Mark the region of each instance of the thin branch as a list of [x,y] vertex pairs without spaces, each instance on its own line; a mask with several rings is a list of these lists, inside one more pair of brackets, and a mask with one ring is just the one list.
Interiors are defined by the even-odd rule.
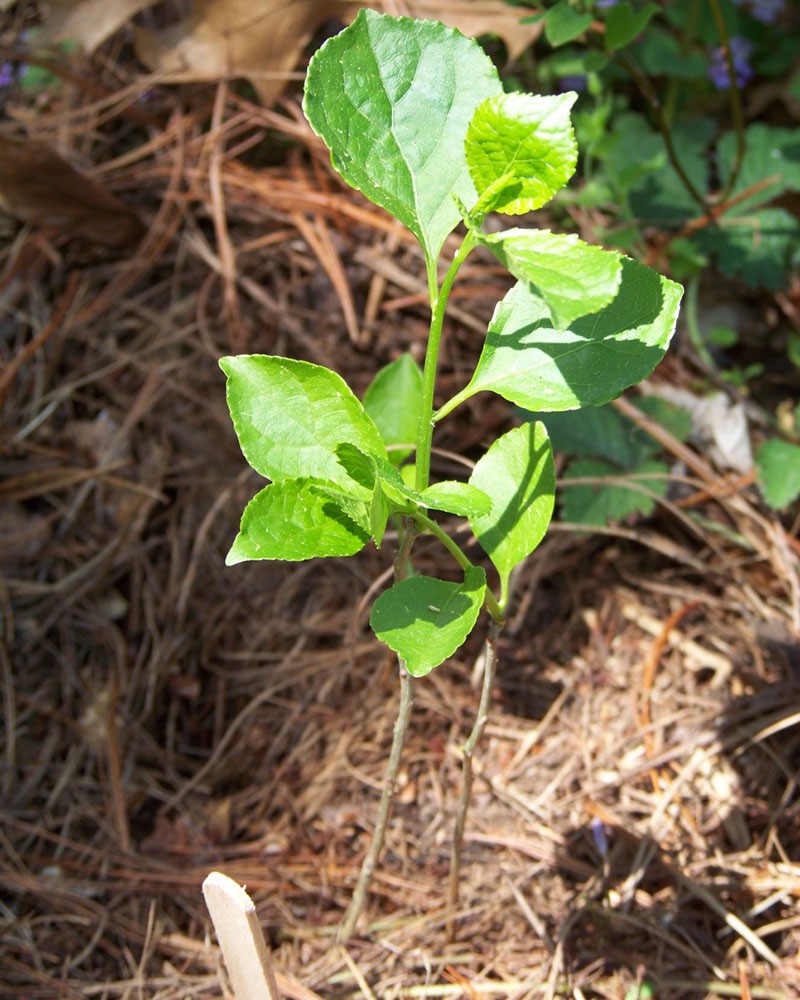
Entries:
[[462,787],[455,819],[448,889],[448,904],[449,916],[447,926],[447,939],[451,941],[455,938],[456,912],[458,904],[461,864],[465,826],[470,800],[473,777],[472,758],[488,719],[488,712],[496,669],[496,653],[497,639],[502,628],[502,623],[492,620],[485,646],[485,660],[482,690],[477,715],[470,735],[463,748],[462,771]]

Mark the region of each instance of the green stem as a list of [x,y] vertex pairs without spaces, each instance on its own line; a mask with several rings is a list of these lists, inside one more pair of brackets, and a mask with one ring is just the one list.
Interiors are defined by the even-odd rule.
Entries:
[[447,301],[458,271],[477,242],[478,236],[470,229],[465,237],[444,277],[440,289],[436,285],[435,264],[428,263],[428,280],[431,309],[430,329],[424,365],[422,394],[416,444],[416,458],[415,489],[420,493],[429,485],[431,448],[433,427],[433,402],[438,363],[439,350]]
[[728,91],[730,98],[731,116],[736,136],[736,156],[728,179],[723,189],[717,196],[717,203],[723,203],[733,189],[741,168],[746,148],[745,131],[740,89],[737,81],[728,30],[718,0],[710,0],[710,5],[722,46],[724,50],[730,85]]
[[[474,566],[457,543],[432,519],[420,511],[415,511],[411,516],[429,532],[437,538],[454,558],[460,567],[465,571]],[[504,610],[487,586],[485,590],[484,603],[494,622],[503,622],[505,618]]]

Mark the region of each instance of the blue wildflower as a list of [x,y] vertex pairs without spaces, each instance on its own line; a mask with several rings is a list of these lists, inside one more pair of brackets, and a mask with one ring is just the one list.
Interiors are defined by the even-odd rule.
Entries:
[[0,64],[0,90],[10,86],[14,83],[16,76],[16,71],[14,65],[9,62],[7,62]]
[[733,0],[737,6],[745,6],[756,20],[768,24],[773,24],[782,12],[785,6],[785,0]]
[[[729,41],[735,79],[738,87],[742,88],[752,79],[754,72],[748,60],[752,52],[753,46],[749,40],[741,36],[732,36]],[[728,63],[724,46],[719,46],[710,51],[708,75],[715,87],[721,90],[730,89],[730,77]]]

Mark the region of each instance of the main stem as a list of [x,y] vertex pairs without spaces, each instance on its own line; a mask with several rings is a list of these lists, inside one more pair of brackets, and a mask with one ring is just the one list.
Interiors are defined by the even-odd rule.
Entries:
[[[368,850],[364,858],[357,882],[349,905],[338,931],[338,939],[344,943],[353,936],[357,923],[365,904],[369,886],[382,851],[391,811],[404,746],[412,711],[414,694],[413,683],[402,659],[398,659],[400,686],[400,702],[394,727],[392,745],[381,797],[376,824]],[[404,579],[407,575],[411,548],[418,533],[417,526],[406,518],[400,545],[394,559],[394,574],[396,580]]]
[[480,739],[488,719],[489,706],[496,670],[497,648],[497,639],[502,628],[502,622],[492,621],[486,641],[482,690],[477,715],[471,732],[462,750],[462,786],[455,820],[451,856],[448,890],[448,908],[447,937],[449,941],[454,941],[457,918],[456,913],[458,904],[461,864],[463,852],[464,833],[470,800],[473,777],[472,759],[475,749]]

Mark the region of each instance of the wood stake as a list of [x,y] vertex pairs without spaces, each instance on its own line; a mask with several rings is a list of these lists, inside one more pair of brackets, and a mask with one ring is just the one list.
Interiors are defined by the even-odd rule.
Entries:
[[211,872],[202,884],[203,895],[215,928],[236,1000],[281,1000],[253,902],[244,889],[229,877],[219,872]]

